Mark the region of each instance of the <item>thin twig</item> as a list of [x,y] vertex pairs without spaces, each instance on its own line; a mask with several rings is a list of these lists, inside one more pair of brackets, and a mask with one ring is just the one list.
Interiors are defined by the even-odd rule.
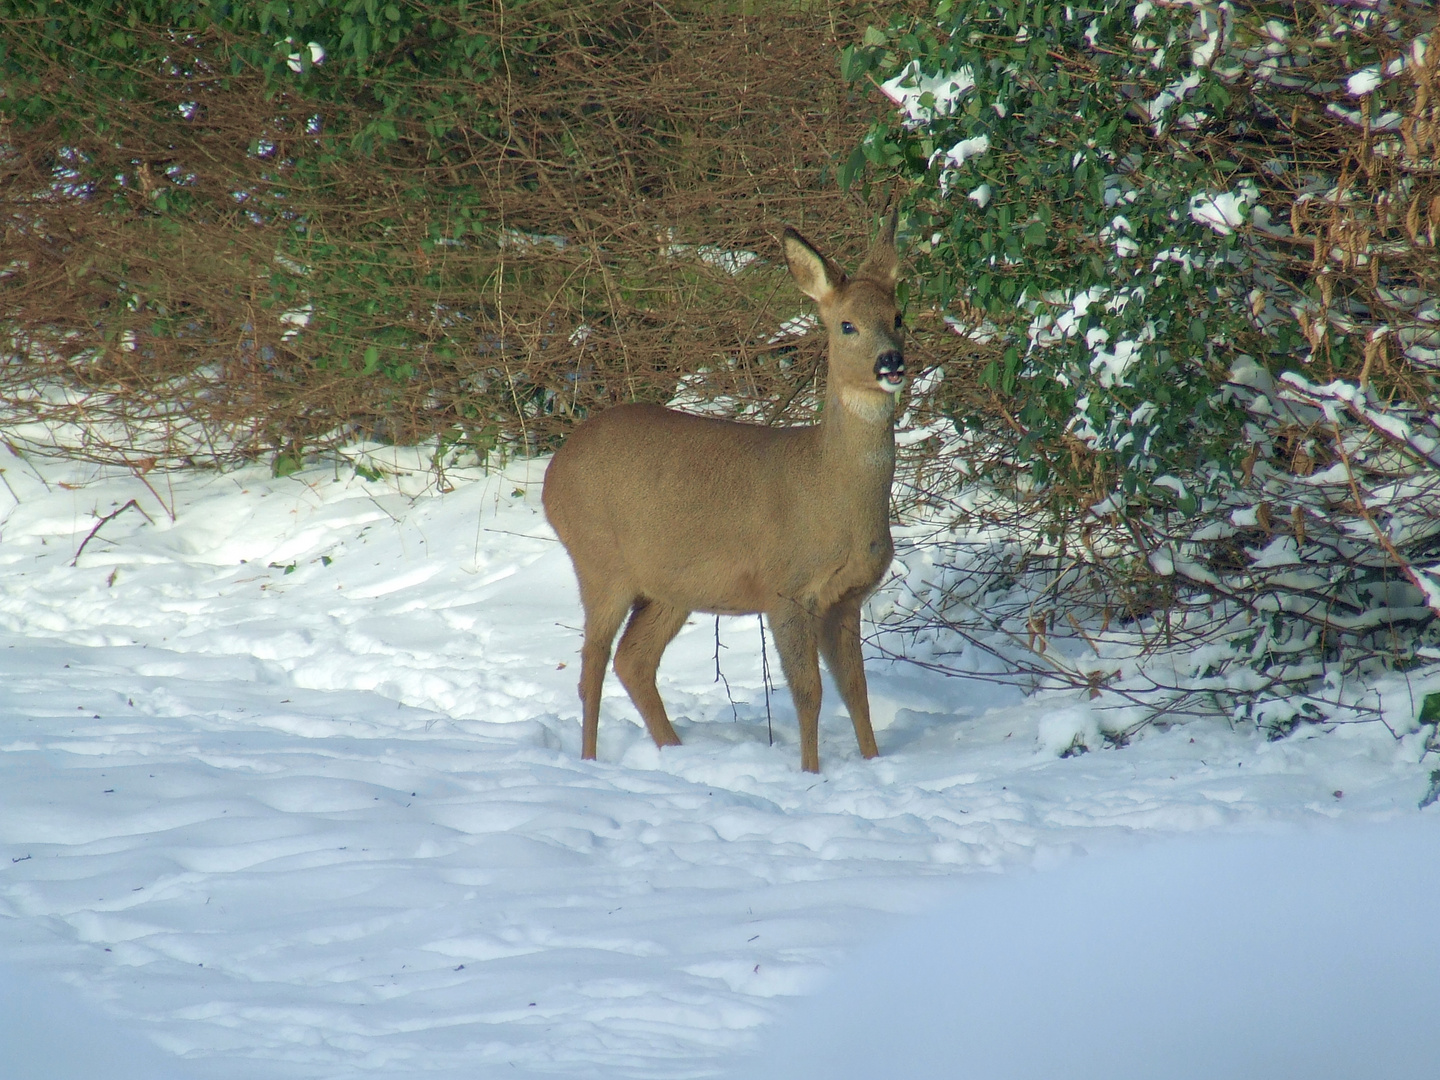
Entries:
[[173,489],[171,505],[167,505],[165,501],[151,484],[146,475],[150,468],[144,467],[147,462],[149,467],[153,467],[155,463],[154,458],[148,458],[145,463],[131,465],[132,473],[144,484],[160,505],[172,522],[176,522],[176,515],[174,510]]
[[100,519],[81,544],[71,564],[72,568],[78,564],[78,560],[88,544],[105,524],[117,517],[126,510],[133,508],[139,512],[153,525],[154,521],[143,509],[133,497],[116,510]]
[[770,696],[771,686],[771,678],[768,660],[768,653],[763,613],[757,616],[759,622],[762,651],[762,675],[764,684],[767,722],[767,734],[770,746],[773,746],[773,731]]
[[20,499],[5,474],[6,470],[0,467],[0,480],[15,500],[17,507],[20,503]]
[[720,661],[720,650],[722,646],[720,640],[720,617],[717,613],[715,617],[715,633],[714,637],[715,645],[714,657],[715,663],[715,681],[722,682],[725,688],[728,700],[732,709],[732,721],[738,721],[738,711],[728,681],[722,671]]

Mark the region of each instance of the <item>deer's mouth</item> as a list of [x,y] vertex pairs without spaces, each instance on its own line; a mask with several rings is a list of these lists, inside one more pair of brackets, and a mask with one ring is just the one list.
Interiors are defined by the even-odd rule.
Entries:
[[897,393],[905,383],[906,371],[903,354],[898,351],[883,353],[875,363],[874,372],[879,388],[889,393]]

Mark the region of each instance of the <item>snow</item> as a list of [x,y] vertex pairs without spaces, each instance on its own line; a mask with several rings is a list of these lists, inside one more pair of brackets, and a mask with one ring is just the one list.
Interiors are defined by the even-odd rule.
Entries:
[[[317,66],[324,62],[326,55],[324,48],[318,43],[310,40],[306,45],[306,50],[309,55],[310,63]],[[287,54],[287,65],[292,72],[299,73],[304,70],[304,63],[302,53],[298,51],[292,51]],[[277,43],[277,48],[284,48],[294,46],[293,38],[287,37],[284,41]]]
[[181,1080],[185,1067],[175,1058],[123,1029],[120,1024],[61,984],[29,972],[0,968],[0,1049],[4,1055],[5,1080],[68,1080],[103,1076],[110,1080]]
[[1402,115],[1395,111],[1387,111],[1371,120],[1362,110],[1348,109],[1334,101],[1326,105],[1327,113],[1336,116],[1357,127],[1366,127],[1375,132],[1398,130],[1403,119]]
[[1370,93],[1380,86],[1383,79],[1378,65],[1373,65],[1355,72],[1348,77],[1346,81],[1347,93],[1351,96],[1359,97]]
[[1185,100],[1200,85],[1200,76],[1198,72],[1191,72],[1178,81],[1167,86],[1152,100],[1145,103],[1144,107],[1151,120],[1155,122],[1154,129],[1158,136],[1163,127],[1163,119],[1169,109]]
[[1254,192],[1244,189],[1233,192],[1216,193],[1200,192],[1191,196],[1188,214],[1194,221],[1208,225],[1221,235],[1226,235],[1245,223],[1248,206],[1256,199]]
[[[662,249],[662,254],[668,258],[678,258],[693,257],[707,265],[734,276],[752,264],[763,261],[756,252],[745,250],[731,250],[713,245],[695,245],[679,243],[668,243]],[[673,230],[667,230],[668,234],[673,235]]]
[[[948,679],[902,662],[868,662],[881,758],[863,761],[832,686],[822,711],[822,776],[801,774],[789,695],[777,686],[768,721],[757,620],[696,616],[666,654],[659,683],[685,746],[657,751],[613,676],[606,682],[598,762],[579,761],[579,606],[570,567],[538,509],[544,460],[434,474],[427,452],[367,448],[365,478],[344,461],[273,479],[266,468],[147,475],[0,451],[0,965],[4,995],[79,1003],[41,1008],[50,1024],[11,1024],[6,1062],[34,1060],[67,1076],[61,1055],[98,1040],[129,1063],[153,1056],[149,1077],[291,1080],[349,1077],[703,1077],[755,1062],[766,1034],[856,949],[951,895],[988,895],[981,880],[996,877],[1033,903],[1055,893],[1047,867],[1127,855],[1141,884],[1169,881],[1166,839],[1294,825],[1417,818],[1430,767],[1418,726],[1305,726],[1273,743],[1249,726],[1199,720],[1151,729],[1122,749],[1104,748],[1105,699],[1074,692],[1031,697],[984,679],[993,666],[973,647],[951,659],[976,679]],[[1364,916],[1379,926],[1409,910],[1400,896]],[[1263,888],[1236,881],[1250,912],[1267,910]],[[923,573],[924,559],[901,532],[900,558]],[[1386,715],[1413,717],[1418,703],[1395,698]]]
[[819,325],[818,317],[808,312],[785,320],[775,332],[767,340],[767,344],[773,344],[792,337],[801,337],[813,330]]
[[[953,72],[934,75],[924,75],[919,60],[912,60],[898,75],[880,85],[881,91],[903,110],[911,127],[927,123],[937,118],[950,116],[956,111],[962,98],[975,86],[973,69],[963,67]],[[928,104],[925,100],[927,94],[930,99]]]
[[1001,1077],[1017,1080],[1199,1080],[1218,1077],[1386,1078],[1420,1080],[1435,1075],[1433,1044],[1417,1030],[1416,1005],[1434,994],[1440,946],[1405,909],[1407,899],[1433,896],[1440,885],[1440,830],[1434,820],[1407,827],[1278,832],[1264,837],[1189,840],[1163,850],[1087,860],[1049,873],[962,884],[938,911],[873,945],[787,1023],[745,1080],[819,1076],[841,1080],[903,1075],[908,1080]]
[[1229,0],[1221,0],[1220,4],[1200,6],[1197,15],[1197,27],[1204,36],[1204,41],[1192,49],[1191,56],[1192,65],[1197,68],[1208,67],[1213,63],[1224,45],[1232,39],[1234,27],[1234,12]]
[[[988,136],[982,134],[957,141],[947,152],[937,149],[931,156],[932,165],[938,158],[944,162],[940,182],[941,193],[947,195],[954,180],[955,171],[963,166],[970,159],[982,156],[990,150],[990,142]],[[989,187],[981,184],[970,195],[983,207],[989,198]],[[981,201],[982,188],[985,201]]]
[[943,154],[945,164],[956,168],[961,167],[968,159],[986,154],[991,146],[988,137],[983,134],[961,140]]
[[1117,342],[1113,351],[1096,347],[1090,366],[1091,372],[1096,374],[1099,382],[1104,388],[1126,385],[1124,379],[1129,370],[1142,355],[1142,346],[1135,341],[1123,340]]

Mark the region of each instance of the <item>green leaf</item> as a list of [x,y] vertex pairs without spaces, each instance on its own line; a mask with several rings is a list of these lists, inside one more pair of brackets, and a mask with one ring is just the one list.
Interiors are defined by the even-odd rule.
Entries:
[[841,165],[837,172],[837,180],[842,191],[848,191],[857,177],[863,174],[867,159],[863,142],[855,146],[846,162]]
[[1003,356],[1004,365],[1001,388],[1004,393],[1009,394],[1013,392],[1016,375],[1019,369],[1020,359],[1018,348],[1012,346],[1007,348]]
[[1440,692],[1433,692],[1428,694],[1423,698],[1421,708],[1419,712],[1418,721],[1423,724],[1435,724],[1440,725]]
[[300,454],[291,452],[280,452],[275,458],[272,464],[272,475],[278,478],[289,476],[300,471],[303,466],[303,459]]
[[865,74],[871,66],[871,60],[872,54],[867,50],[860,49],[852,44],[842,49],[840,57],[840,69],[842,78],[847,82],[853,82]]

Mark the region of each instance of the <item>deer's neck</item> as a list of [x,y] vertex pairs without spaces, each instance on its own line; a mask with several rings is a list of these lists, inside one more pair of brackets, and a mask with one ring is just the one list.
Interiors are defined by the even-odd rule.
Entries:
[[888,508],[889,494],[895,466],[894,418],[895,412],[895,396],[862,391],[850,391],[831,385],[828,389],[820,425],[819,438],[823,472],[862,501],[877,501]]

